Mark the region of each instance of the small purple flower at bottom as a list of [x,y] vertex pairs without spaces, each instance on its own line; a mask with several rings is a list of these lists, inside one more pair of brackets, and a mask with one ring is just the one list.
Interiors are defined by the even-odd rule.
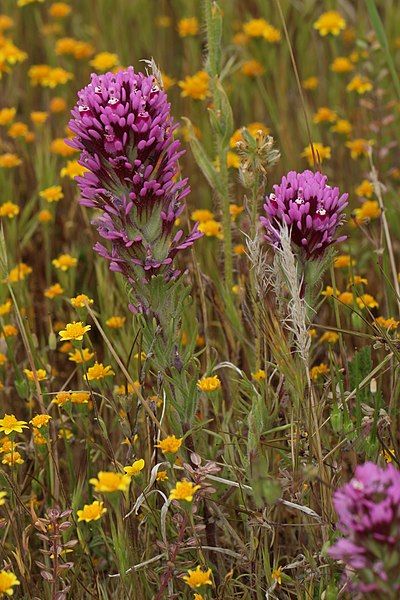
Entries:
[[335,492],[333,500],[338,517],[337,527],[344,536],[334,543],[328,551],[330,557],[344,562],[349,588],[360,593],[375,592],[400,592],[399,561],[400,539],[400,472],[390,464],[384,470],[370,461],[356,468],[354,479]]
[[274,192],[267,196],[264,206],[266,216],[259,217],[266,230],[266,239],[272,246],[279,246],[280,240],[280,230],[285,224],[289,229],[292,242],[303,250],[306,259],[314,259],[320,257],[331,244],[346,240],[346,236],[335,237],[338,228],[343,222],[344,218],[343,211],[347,204],[348,194],[340,195],[338,187],[330,187],[327,183],[327,177],[319,172],[315,173],[309,170],[299,173],[292,171],[283,177],[280,184],[273,186]]

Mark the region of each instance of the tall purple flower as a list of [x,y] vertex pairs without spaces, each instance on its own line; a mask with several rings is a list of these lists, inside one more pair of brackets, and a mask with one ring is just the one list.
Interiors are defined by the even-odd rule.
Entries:
[[131,284],[142,284],[161,273],[166,281],[176,278],[180,273],[173,265],[174,258],[179,251],[188,247],[201,235],[196,226],[186,238],[182,230],[174,231],[174,223],[184,209],[183,200],[190,190],[187,179],[180,179],[178,161],[182,153],[179,140],[174,139],[175,124],[171,116],[167,96],[154,77],[135,72],[130,66],[126,71],[91,76],[91,83],[78,93],[78,102],[72,111],[69,127],[77,135],[67,143],[81,151],[80,164],[89,169],[83,176],[76,178],[81,192],[81,204],[102,211],[94,222],[101,237],[108,241],[108,248],[99,243],[95,244],[95,250],[110,261],[110,269],[124,274]]
[[338,528],[344,536],[331,546],[328,552],[331,557],[344,562],[351,589],[361,593],[388,593],[393,595],[378,597],[400,597],[400,573],[399,569],[400,553],[400,472],[390,464],[384,470],[370,461],[356,468],[355,478],[334,493],[334,505],[338,515]]
[[266,230],[266,240],[272,245],[279,245],[280,239],[280,227],[286,224],[289,228],[292,242],[303,250],[306,259],[314,259],[320,257],[331,244],[345,240],[347,236],[335,237],[337,229],[342,223],[344,218],[343,211],[347,204],[348,193],[340,196],[338,187],[330,187],[327,183],[327,177],[318,172],[314,173],[308,169],[301,173],[291,171],[283,177],[279,185],[274,185],[274,192],[267,196],[264,206],[266,216],[259,217]]

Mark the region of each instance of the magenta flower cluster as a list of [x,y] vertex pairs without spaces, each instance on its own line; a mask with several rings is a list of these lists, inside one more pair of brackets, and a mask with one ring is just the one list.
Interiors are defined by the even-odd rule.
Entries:
[[344,562],[346,569],[347,582],[353,593],[368,594],[379,594],[375,597],[400,597],[400,471],[390,464],[384,470],[370,461],[356,468],[354,479],[334,493],[334,504],[338,517],[338,528],[344,536],[331,546],[328,552],[331,557]]
[[172,262],[179,251],[187,248],[202,235],[195,226],[187,237],[181,229],[175,230],[175,222],[185,207],[183,201],[190,190],[187,179],[180,179],[178,160],[183,153],[179,141],[174,138],[175,125],[171,116],[166,94],[154,77],[135,72],[130,66],[127,70],[91,76],[91,83],[78,93],[78,102],[72,111],[69,126],[76,137],[66,142],[81,151],[80,164],[89,170],[76,179],[80,188],[82,205],[102,211],[94,222],[101,237],[108,241],[108,248],[98,242],[94,250],[110,261],[111,270],[123,273],[131,284],[148,281],[155,275],[162,274],[167,282],[180,274]]
[[327,183],[327,177],[319,172],[314,173],[308,169],[301,173],[291,171],[283,177],[280,184],[273,186],[274,192],[267,196],[264,206],[266,216],[262,216],[260,219],[266,230],[266,239],[272,246],[279,246],[281,226],[288,225],[292,242],[302,249],[306,259],[314,259],[320,257],[331,244],[345,240],[346,236],[336,237],[336,231],[342,223],[344,218],[343,211],[347,204],[348,193],[340,196],[338,187],[330,187]]

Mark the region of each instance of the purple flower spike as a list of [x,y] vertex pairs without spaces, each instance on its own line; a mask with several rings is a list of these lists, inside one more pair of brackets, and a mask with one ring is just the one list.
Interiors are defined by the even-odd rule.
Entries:
[[267,197],[264,206],[266,216],[259,217],[266,230],[266,239],[272,246],[280,245],[280,227],[286,223],[290,231],[292,242],[302,249],[307,259],[314,259],[320,257],[331,244],[345,240],[346,236],[335,238],[336,231],[343,222],[344,218],[343,211],[347,204],[348,193],[340,196],[338,187],[333,188],[326,184],[328,178],[319,172],[315,173],[309,170],[299,173],[292,171],[283,177],[280,185],[274,185],[274,192]]
[[187,238],[174,230],[174,223],[184,208],[183,201],[190,190],[187,179],[180,179],[178,161],[183,152],[173,134],[177,126],[172,119],[166,93],[162,90],[154,77],[134,72],[133,67],[115,74],[110,72],[103,75],[92,74],[91,83],[78,93],[78,103],[71,112],[72,116],[68,126],[76,135],[68,144],[81,151],[80,164],[89,170],[77,180],[81,193],[81,204],[102,211],[94,222],[101,237],[108,241],[108,249],[98,242],[94,248],[99,254],[109,260],[111,270],[119,271],[132,283],[145,283],[155,275],[162,274],[167,282],[180,274],[173,266],[173,260],[178,251],[191,245],[202,235],[195,226]]
[[400,472],[390,464],[384,470],[370,461],[356,468],[354,479],[334,493],[334,504],[338,517],[338,528],[344,536],[331,546],[328,552],[331,557],[345,563],[349,587],[353,591],[361,593],[373,592],[380,593],[392,591],[400,594],[400,579],[398,573],[398,555],[400,544]]

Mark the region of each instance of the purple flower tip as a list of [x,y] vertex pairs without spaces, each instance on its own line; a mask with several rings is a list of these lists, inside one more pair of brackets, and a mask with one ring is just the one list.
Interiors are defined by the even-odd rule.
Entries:
[[201,234],[195,229],[185,238],[174,234],[173,230],[176,219],[182,211],[182,202],[190,190],[187,179],[180,179],[178,161],[182,153],[179,140],[174,139],[175,124],[171,116],[167,96],[153,76],[137,73],[130,67],[126,70],[102,75],[92,74],[91,83],[78,93],[78,102],[71,112],[72,116],[69,126],[76,136],[67,143],[81,151],[80,163],[89,170],[81,177],[76,179],[81,192],[81,204],[102,211],[95,223],[100,236],[108,241],[109,250],[97,243],[95,249],[110,262],[110,268],[123,273],[129,281],[147,280],[154,275],[162,273],[167,280],[177,275],[172,263],[177,252],[191,245]]
[[347,204],[348,193],[340,196],[338,187],[330,187],[327,183],[327,177],[319,172],[314,173],[308,169],[301,173],[291,171],[283,177],[280,184],[273,186],[274,192],[267,196],[264,206],[266,216],[259,217],[266,230],[266,239],[272,246],[280,245],[280,227],[285,224],[289,227],[291,238],[294,244],[301,248],[307,259],[315,259],[322,255],[328,246],[336,242],[344,241],[345,237],[335,238],[336,231],[343,222],[344,218],[343,211]]

